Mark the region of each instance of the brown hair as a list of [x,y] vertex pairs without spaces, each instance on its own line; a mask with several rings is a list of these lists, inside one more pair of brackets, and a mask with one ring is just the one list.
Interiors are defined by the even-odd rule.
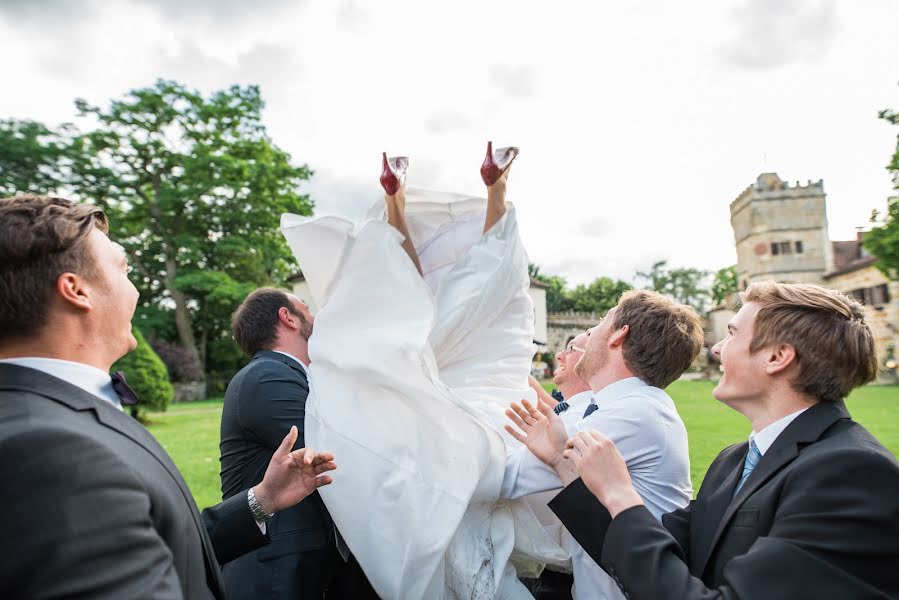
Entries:
[[788,344],[794,348],[799,372],[792,384],[794,389],[823,401],[836,401],[845,397],[853,389],[874,379],[877,372],[877,360],[873,333],[864,320],[864,309],[860,303],[835,290],[830,290],[814,284],[789,284],[768,281],[751,284],[741,295],[742,302],[756,302],[760,307],[754,322],[750,352],[754,353],[764,348],[778,344]]
[[627,324],[630,329],[622,346],[623,358],[628,369],[648,384],[663,389],[678,378],[693,362],[702,348],[704,339],[701,319],[693,308],[676,302],[658,293],[645,290],[630,290],[622,296],[615,310],[613,330],[617,330]]
[[43,328],[48,318],[47,307],[56,282],[61,274],[71,272],[89,279],[96,277],[96,266],[87,241],[90,232],[96,227],[105,233],[108,229],[106,216],[100,208],[55,197],[24,195],[0,200],[0,342],[35,334]]
[[260,350],[270,349],[274,344],[277,333],[278,315],[280,308],[284,307],[294,315],[300,319],[303,327],[303,335],[308,338],[310,331],[307,327],[309,323],[296,309],[285,291],[275,288],[267,287],[255,290],[249,295],[233,314],[232,319],[232,331],[234,338],[238,345],[247,356],[252,357]]

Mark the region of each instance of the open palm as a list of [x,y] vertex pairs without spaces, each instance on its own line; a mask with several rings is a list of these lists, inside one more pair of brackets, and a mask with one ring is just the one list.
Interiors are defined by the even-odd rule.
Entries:
[[505,429],[516,439],[524,444],[534,455],[547,464],[554,467],[563,459],[562,455],[569,437],[562,420],[546,402],[539,402],[536,408],[526,400],[522,400],[521,405],[513,402],[505,413],[518,429],[506,424]]

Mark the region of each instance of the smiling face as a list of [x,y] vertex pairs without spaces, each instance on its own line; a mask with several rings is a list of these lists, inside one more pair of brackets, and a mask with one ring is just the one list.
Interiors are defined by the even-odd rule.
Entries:
[[615,320],[616,307],[611,309],[601,321],[587,332],[588,337],[585,352],[575,367],[575,374],[584,381],[590,381],[608,362],[610,351],[608,344],[612,334]]
[[566,398],[582,391],[586,391],[589,387],[575,372],[575,366],[583,355],[588,338],[588,333],[584,331],[571,340],[565,349],[555,355],[558,365],[555,371],[553,380]]
[[766,354],[762,349],[754,353],[750,351],[754,329],[754,322],[760,306],[754,302],[746,302],[728,325],[728,335],[714,346],[712,350],[713,354],[720,358],[721,363],[722,377],[713,391],[714,398],[730,406],[734,407],[757,400],[766,394],[770,385],[770,379],[766,370]]
[[102,344],[112,362],[136,348],[137,343],[132,333],[131,323],[139,296],[138,291],[128,277],[128,264],[125,252],[121,246],[113,242],[101,231],[95,228],[88,237],[88,243],[93,262],[94,272],[92,277],[87,278],[85,287],[90,295],[91,305],[90,315],[98,344]]

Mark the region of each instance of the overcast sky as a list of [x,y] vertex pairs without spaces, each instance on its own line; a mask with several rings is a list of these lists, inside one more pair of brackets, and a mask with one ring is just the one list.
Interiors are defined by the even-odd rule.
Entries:
[[131,89],[170,77],[207,93],[236,83],[260,85],[267,104],[263,118],[274,141],[317,172],[307,187],[319,211],[358,216],[379,195],[380,151],[411,156],[409,185],[483,195],[478,171],[487,139],[523,150],[512,171],[508,196],[517,206],[524,241],[533,263],[576,284],[604,274],[629,280],[656,260],[713,270],[736,262],[728,205],[761,171],[775,171],[785,180],[825,180],[832,239],[848,239],[891,194],[891,181],[884,167],[895,148],[897,129],[875,117],[880,108],[899,108],[899,4],[894,0],[825,1],[819,0],[568,2],[409,1],[165,0],[0,0],[0,58],[4,83],[0,101],[0,118],[33,118],[52,124],[75,119],[74,98],[103,105]]

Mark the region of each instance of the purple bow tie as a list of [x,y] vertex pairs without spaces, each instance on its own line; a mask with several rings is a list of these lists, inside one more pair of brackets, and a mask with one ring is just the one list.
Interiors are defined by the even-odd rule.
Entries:
[[137,403],[138,399],[135,393],[126,382],[125,376],[123,371],[117,371],[111,375],[112,385],[115,392],[123,405],[133,405]]

